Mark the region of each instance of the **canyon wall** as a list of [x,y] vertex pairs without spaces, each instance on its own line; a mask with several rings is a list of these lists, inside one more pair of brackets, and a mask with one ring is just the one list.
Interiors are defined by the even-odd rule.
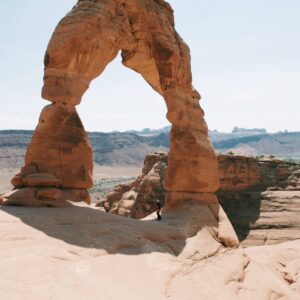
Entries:
[[[217,193],[220,203],[226,212],[236,231],[243,246],[252,245],[272,244],[300,238],[300,221],[298,217],[300,210],[300,166],[291,162],[267,158],[260,158],[224,155],[218,155],[221,188]],[[134,182],[114,187],[98,206],[104,206],[107,212],[135,218],[142,218],[154,212],[157,199],[164,205],[165,193],[163,186],[164,175],[167,165],[167,153],[156,153],[146,156],[142,174]]]

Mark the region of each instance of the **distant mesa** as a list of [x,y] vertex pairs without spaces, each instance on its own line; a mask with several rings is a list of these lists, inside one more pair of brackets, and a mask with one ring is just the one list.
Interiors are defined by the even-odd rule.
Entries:
[[[94,163],[107,166],[116,165],[128,165],[141,167],[145,156],[150,152],[169,151],[169,129],[166,127],[158,130],[152,129],[148,134],[143,134],[143,131],[118,132],[101,133],[103,132],[88,132],[88,136],[93,148],[93,157]],[[220,153],[227,153],[231,151],[236,154],[245,155],[259,156],[263,155],[268,156],[273,155],[282,159],[287,159],[300,160],[300,132],[276,133],[259,134],[255,132],[241,133],[229,133],[210,131],[209,135],[215,149]],[[19,168],[22,166],[26,150],[32,137],[33,131],[10,130],[8,131],[0,131],[0,167],[6,169]]]
[[162,133],[168,133],[169,135],[171,128],[171,126],[165,126],[165,127],[157,129],[145,128],[144,129],[140,131],[136,130],[131,130],[125,132],[134,133],[142,136],[153,135],[158,135]]
[[267,132],[267,130],[263,128],[258,128],[248,129],[244,128],[234,127],[234,130],[233,128],[232,133],[259,133],[266,134]]

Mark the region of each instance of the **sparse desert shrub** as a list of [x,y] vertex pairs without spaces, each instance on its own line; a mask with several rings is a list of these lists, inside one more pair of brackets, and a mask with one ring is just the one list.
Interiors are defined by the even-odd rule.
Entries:
[[233,151],[230,151],[225,154],[227,155],[234,156],[235,155]]

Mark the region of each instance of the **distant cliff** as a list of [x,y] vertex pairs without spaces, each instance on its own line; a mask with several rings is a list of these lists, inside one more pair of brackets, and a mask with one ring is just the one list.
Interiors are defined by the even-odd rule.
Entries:
[[[118,132],[107,133],[95,132],[90,132],[89,137],[94,149],[94,161],[101,165],[132,165],[141,166],[145,155],[150,152],[161,151],[168,151],[169,145],[169,127],[156,130],[146,129],[142,131]],[[263,155],[268,156],[272,155],[284,159],[289,159],[300,160],[300,132],[282,132],[273,134],[265,133],[265,130],[261,129],[245,130],[247,129],[234,129],[232,133],[224,133],[213,131],[209,132],[210,137],[217,152],[222,153],[227,153],[232,152],[236,154],[245,155],[259,156]],[[0,131],[0,168],[11,168],[20,167],[23,163],[24,156],[32,135],[33,131],[12,130],[7,131]]]

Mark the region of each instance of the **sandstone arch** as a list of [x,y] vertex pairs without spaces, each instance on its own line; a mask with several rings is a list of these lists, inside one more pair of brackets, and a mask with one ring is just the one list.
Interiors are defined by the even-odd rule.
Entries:
[[121,52],[124,65],[141,74],[154,90],[164,97],[168,110],[167,117],[172,125],[168,169],[164,185],[169,193],[167,197],[169,204],[179,199],[187,199],[187,193],[192,193],[193,199],[202,197],[204,193],[214,193],[219,187],[217,160],[208,136],[208,131],[204,118],[204,113],[199,104],[200,96],[192,85],[190,50],[175,30],[173,11],[170,5],[163,0],[78,0],[78,2],[68,14],[58,24],[48,46],[45,56],[45,73],[42,97],[52,103],[43,109],[40,119],[25,158],[25,166],[12,180],[14,187],[22,190],[19,197],[12,198],[15,204],[25,195],[32,200],[27,205],[35,205],[42,200],[50,205],[52,200],[68,198],[88,201],[89,197],[86,190],[92,186],[92,149],[76,109],[91,81],[100,75],[108,64]]

